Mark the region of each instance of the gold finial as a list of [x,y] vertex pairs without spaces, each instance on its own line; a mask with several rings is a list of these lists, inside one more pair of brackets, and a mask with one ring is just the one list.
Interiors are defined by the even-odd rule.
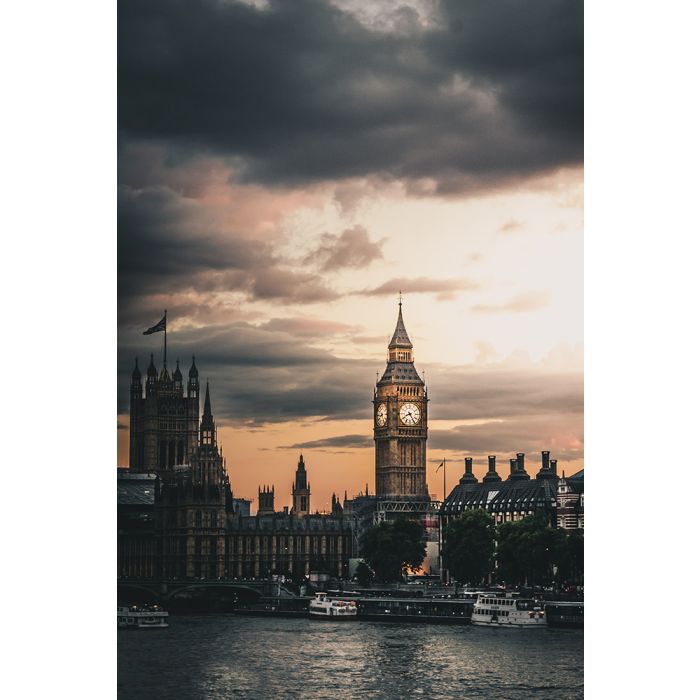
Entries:
[[402,292],[403,291],[399,290],[399,305],[401,308],[402,304]]

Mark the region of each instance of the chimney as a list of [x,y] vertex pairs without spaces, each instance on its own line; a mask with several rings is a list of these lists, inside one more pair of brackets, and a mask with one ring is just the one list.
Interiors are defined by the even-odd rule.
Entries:
[[488,455],[488,472],[484,477],[483,482],[486,483],[492,482],[501,481],[501,478],[496,471],[496,455]]
[[549,462],[551,473],[556,476],[557,472],[557,460],[555,459]]
[[517,465],[518,471],[522,471],[521,472],[525,471],[525,454],[523,453],[517,453]]
[[460,483],[464,484],[467,483],[476,483],[477,481],[473,474],[472,463],[472,457],[465,457],[465,471],[463,476],[460,480]]
[[516,473],[517,469],[517,459],[515,458],[511,458],[510,461],[510,477],[511,477]]
[[550,451],[541,451],[541,457],[542,465],[540,470],[537,474],[537,479],[546,479],[556,475],[550,471],[550,459],[549,461]]

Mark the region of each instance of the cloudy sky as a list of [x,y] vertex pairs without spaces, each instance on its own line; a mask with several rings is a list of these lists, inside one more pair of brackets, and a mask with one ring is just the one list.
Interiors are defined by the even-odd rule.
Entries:
[[446,456],[449,488],[462,474],[464,456],[474,456],[477,477],[486,471],[486,454],[497,454],[502,475],[515,451],[527,452],[529,472],[536,473],[539,450],[548,449],[567,473],[583,465],[582,296],[583,4],[574,0],[411,1],[311,0],[121,0],[119,10],[119,230],[118,465],[128,464],[128,385],[135,356],[145,368],[149,352],[161,353],[162,335],[141,335],[169,309],[169,367],[178,357],[187,368],[194,352],[202,379],[210,378],[213,407],[235,494],[254,498],[259,483],[275,484],[281,506],[286,505],[298,453],[303,449],[310,475],[313,508],[329,507],[331,492],[353,494],[373,484],[372,389],[395,324],[399,288],[404,294],[404,319],[414,345],[417,370],[425,371],[430,397],[428,489],[442,497],[442,476],[433,469]]

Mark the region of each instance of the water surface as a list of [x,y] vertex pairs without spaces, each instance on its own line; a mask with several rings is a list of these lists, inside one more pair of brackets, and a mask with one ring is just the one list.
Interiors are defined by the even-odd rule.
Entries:
[[234,698],[347,698],[351,699],[424,697],[502,700],[541,699],[571,700],[583,698],[583,630],[542,629],[528,630],[355,621],[340,623],[302,619],[244,617],[232,615],[171,615],[169,630],[118,631],[118,684],[120,700],[160,699],[195,700]]

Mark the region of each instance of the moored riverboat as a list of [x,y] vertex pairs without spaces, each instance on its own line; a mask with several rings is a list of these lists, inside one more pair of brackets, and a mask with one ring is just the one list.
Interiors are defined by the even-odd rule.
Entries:
[[545,628],[547,623],[544,609],[541,603],[533,599],[523,598],[508,594],[504,595],[490,594],[480,594],[474,607],[471,620],[472,624],[479,626]]
[[157,605],[149,605],[137,606],[118,606],[118,629],[159,629],[168,628],[168,619],[169,613]]
[[332,599],[325,593],[317,593],[314,599],[309,602],[309,616],[314,619],[337,620],[348,620],[357,619],[358,610],[357,605],[355,600],[344,600]]
[[583,628],[584,624],[584,606],[583,601],[579,601],[569,602],[564,601],[560,602],[546,602],[545,605],[547,624],[552,627],[573,628]]
[[365,620],[396,622],[414,622],[448,624],[469,624],[473,602],[468,600],[435,598],[401,598],[387,597],[385,598],[362,598],[358,600],[359,618]]
[[244,603],[237,603],[234,610],[237,615],[267,617],[308,617],[309,598],[303,597],[298,598],[276,597],[263,597],[256,601]]

